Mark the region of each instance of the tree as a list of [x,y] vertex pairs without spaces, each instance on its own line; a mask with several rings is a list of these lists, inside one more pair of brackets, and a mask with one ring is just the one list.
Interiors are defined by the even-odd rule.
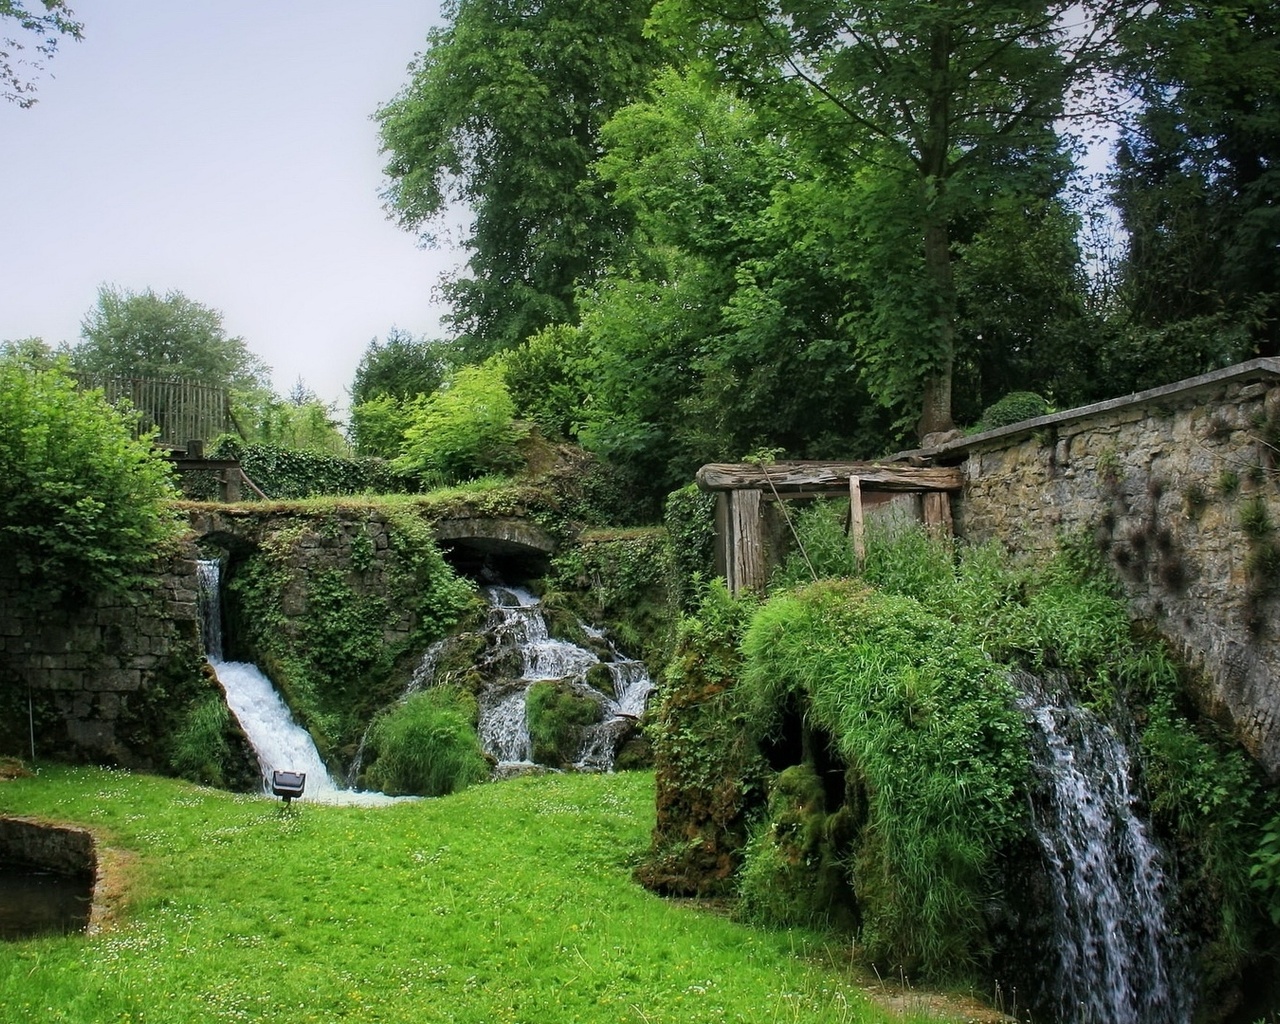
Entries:
[[82,321],[82,342],[71,351],[73,368],[87,374],[128,377],[183,378],[211,386],[242,390],[267,387],[268,371],[260,359],[249,352],[242,338],[226,336],[221,313],[172,290],[162,298],[149,289],[139,294],[105,285],[99,289],[98,302]]
[[[1066,112],[1069,91],[1079,92],[1108,49],[1121,1],[1100,0],[1087,7],[1062,0],[979,5],[963,0],[885,0],[875,3],[817,0],[659,0],[653,18],[670,36],[688,38],[724,79],[733,82],[775,118],[779,130],[809,147],[829,166],[854,176],[873,166],[884,213],[876,230],[917,254],[899,290],[899,301],[913,305],[910,317],[885,316],[863,344],[870,388],[886,404],[920,403],[920,435],[952,427],[952,384],[957,355],[956,226],[999,192],[1024,191],[1045,199],[1046,166],[1062,162],[1054,125]],[[1073,29],[1068,23],[1069,11],[1087,11],[1089,23]]]
[[1156,5],[1129,33],[1125,71],[1127,86],[1141,100],[1141,109],[1120,142],[1111,192],[1128,235],[1121,290],[1123,344],[1113,360],[1115,375],[1137,387],[1202,372],[1280,346],[1280,267],[1275,256],[1280,249],[1280,11],[1262,0],[1227,4],[1184,0]]
[[135,439],[133,417],[110,406],[98,391],[82,391],[60,367],[36,368],[13,356],[0,357],[0,575],[17,580],[16,590],[30,606],[76,601],[99,591],[125,592],[137,585],[154,560],[160,545],[178,533],[177,521],[166,503],[177,496],[169,467],[145,437]]
[[[63,0],[38,0],[45,12],[39,13],[28,7],[25,0],[0,0],[0,19],[11,19],[23,31],[37,35],[39,40],[34,49],[43,58],[53,58],[61,35],[78,40],[82,38],[83,27]],[[33,94],[35,87],[25,76],[21,66],[26,65],[32,73],[39,74],[44,68],[40,59],[26,60],[19,56],[26,48],[19,39],[8,36],[6,29],[0,29],[5,34],[0,36],[0,95],[23,108],[29,108],[37,102]]]
[[589,0],[454,0],[445,7],[451,22],[430,34],[426,51],[412,64],[410,83],[377,113],[389,184],[384,193],[389,211],[403,227],[420,232],[465,205],[471,212],[468,272],[445,286],[453,310],[450,320],[471,358],[512,347],[550,323],[574,321],[574,283],[592,280],[607,262],[625,225],[599,185],[589,180],[587,168],[598,155],[598,129],[614,110],[639,96],[656,61],[656,47],[641,35],[652,0],[622,0],[608,5]]
[[461,361],[457,352],[449,342],[414,337],[410,332],[393,327],[387,334],[385,342],[380,342],[376,337],[370,341],[357,367],[350,390],[352,404],[357,405],[381,396],[390,396],[402,400],[432,393],[442,384]]

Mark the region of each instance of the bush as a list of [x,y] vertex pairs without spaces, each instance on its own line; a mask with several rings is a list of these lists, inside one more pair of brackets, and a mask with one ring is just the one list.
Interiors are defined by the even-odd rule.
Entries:
[[73,380],[58,368],[34,369],[9,358],[0,359],[0,572],[18,577],[20,599],[33,606],[72,601],[100,591],[127,592],[141,583],[163,544],[177,536],[178,524],[167,502],[177,497],[169,465],[144,438],[134,437],[135,417],[110,406],[99,391],[78,391]]
[[474,697],[456,687],[433,687],[414,694],[376,717],[370,727],[366,748],[374,757],[366,773],[367,784],[389,795],[446,796],[488,776],[489,766],[482,753],[475,725],[477,710]]
[[524,463],[517,445],[524,433],[514,422],[515,406],[504,381],[501,363],[492,361],[482,365],[466,367],[457,372],[446,387],[430,395],[417,407],[406,431],[401,455],[392,463],[396,471],[424,483],[435,485],[469,480],[489,474],[513,473]]
[[220,787],[226,785],[226,766],[231,757],[231,749],[225,736],[231,722],[231,715],[221,693],[210,693],[191,705],[171,741],[170,765],[177,775],[198,783]]
[[208,454],[211,459],[237,459],[246,475],[271,499],[294,499],[325,495],[371,493],[390,493],[404,490],[403,481],[392,473],[388,463],[376,458],[351,458],[267,444],[249,444],[229,434],[216,439]]
[[670,543],[675,595],[682,609],[689,611],[699,595],[699,582],[711,579],[715,574],[715,515],[716,495],[701,491],[696,484],[692,483],[667,495],[664,510],[664,520]]
[[1049,403],[1041,396],[1031,392],[1020,391],[1009,393],[985,409],[982,415],[982,424],[985,429],[993,429],[1045,415],[1050,412]]

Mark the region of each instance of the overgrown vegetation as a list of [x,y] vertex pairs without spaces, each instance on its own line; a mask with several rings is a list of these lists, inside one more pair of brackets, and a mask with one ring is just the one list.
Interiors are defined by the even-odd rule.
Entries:
[[[367,493],[390,493],[406,489],[403,479],[392,473],[387,463],[377,458],[352,458],[278,445],[247,443],[231,435],[223,435],[208,450],[209,459],[237,459],[246,474],[271,500],[286,500],[325,495],[341,495]],[[246,487],[245,499],[253,500],[254,496]]]
[[[458,575],[444,559],[430,527],[413,506],[384,505],[391,552],[387,569],[374,577],[371,550],[362,564],[359,543],[352,542],[352,565],[317,569],[305,579],[296,572],[297,546],[307,538],[332,530],[334,541],[344,531],[338,515],[300,516],[293,526],[275,530],[251,556],[238,564],[229,582],[235,616],[232,624],[242,643],[285,694],[290,705],[315,736],[323,752],[353,754],[359,731],[375,710],[393,699],[401,682],[392,676],[398,658],[408,653],[419,653],[454,626],[475,601],[475,583]],[[387,629],[402,620],[413,628],[390,634]],[[302,601],[303,614],[285,615]]]
[[[1193,947],[1205,999],[1223,998],[1248,970],[1263,971],[1280,946],[1268,909],[1276,905],[1273,822],[1280,799],[1245,754],[1192,713],[1187,680],[1154,638],[1133,632],[1122,598],[1086,544],[1067,543],[1047,564],[1013,565],[999,548],[955,546],[913,526],[872,527],[860,575],[844,529],[846,503],[815,502],[795,522],[809,562],[796,555],[778,570],[765,603],[735,602],[716,587],[684,622],[653,733],[658,759],[659,823],[652,856],[640,872],[647,884],[678,891],[720,890],[734,871],[744,915],[782,925],[817,924],[852,932],[867,955],[886,965],[938,976],[986,970],[994,936],[987,930],[1006,868],[1028,833],[1027,724],[1014,706],[1011,668],[1064,677],[1102,716],[1135,715],[1141,769],[1154,821],[1178,868],[1182,929]],[[711,813],[716,792],[730,812]],[[693,856],[700,849],[715,850],[722,860]],[[752,759],[770,770],[751,774]]]
[[37,368],[11,356],[0,357],[0,574],[14,581],[16,599],[30,607],[76,602],[93,593],[127,593],[141,585],[164,547],[178,535],[178,525],[169,503],[176,495],[168,465],[146,439],[134,437],[135,417],[108,404],[98,391],[79,391],[74,381],[59,367]]
[[476,731],[477,708],[475,698],[459,687],[435,686],[413,694],[378,714],[371,723],[367,736],[365,755],[368,766],[364,776],[370,788],[393,795],[444,796],[488,777],[489,766],[481,751]]

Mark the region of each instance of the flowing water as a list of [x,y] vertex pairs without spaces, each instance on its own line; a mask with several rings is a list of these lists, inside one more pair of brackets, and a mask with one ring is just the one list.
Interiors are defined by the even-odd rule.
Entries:
[[[618,744],[635,726],[654,687],[643,664],[619,654],[596,629],[582,627],[607,653],[607,661],[590,649],[551,637],[538,599],[523,587],[489,586],[482,589],[490,607],[485,629],[490,663],[514,662],[519,672],[508,670],[486,684],[479,693],[479,733],[483,749],[503,768],[532,765],[532,744],[528,730],[526,700],[530,686],[539,681],[556,681],[600,706],[599,720],[586,728],[573,765],[580,770],[611,771]],[[431,684],[441,648],[436,646],[429,650],[410,685],[411,691]],[[612,696],[590,685],[587,680],[588,671],[603,664],[612,679]]]
[[225,692],[227,703],[256,753],[262,775],[264,793],[270,794],[272,773],[277,770],[306,773],[303,800],[320,803],[372,805],[393,802],[394,798],[378,793],[344,789],[334,782],[309,733],[296,722],[282,698],[269,679],[253,663],[224,661],[220,611],[219,562],[203,559],[198,566],[200,586],[200,611],[207,658]]
[[1138,813],[1139,803],[1131,782],[1132,764],[1127,746],[1115,729],[1089,710],[1077,704],[1066,687],[1023,675],[1018,681],[1024,694],[1020,705],[1037,731],[1036,772],[1040,789],[1033,806],[1036,835],[1050,883],[1054,962],[1046,973],[1055,1019],[1065,1024],[1181,1024],[1190,1019],[1190,999],[1183,984],[1186,972],[1179,969],[1181,955],[1165,906],[1170,887],[1159,852]]

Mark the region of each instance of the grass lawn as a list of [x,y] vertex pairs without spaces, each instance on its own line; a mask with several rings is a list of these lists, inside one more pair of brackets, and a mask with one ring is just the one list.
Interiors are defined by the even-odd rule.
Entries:
[[0,813],[89,826],[116,853],[129,893],[111,925],[96,935],[0,944],[0,1021],[157,1024],[218,1021],[505,1022],[839,1022],[901,1020],[865,1002],[855,981],[816,963],[821,940],[812,935],[760,931],[650,895],[631,881],[630,870],[646,847],[652,825],[653,781],[651,773],[542,777],[478,786],[454,796],[375,809],[296,805],[287,813],[278,801],[232,795],[167,779],[99,769],[47,765],[36,776],[0,782]]

